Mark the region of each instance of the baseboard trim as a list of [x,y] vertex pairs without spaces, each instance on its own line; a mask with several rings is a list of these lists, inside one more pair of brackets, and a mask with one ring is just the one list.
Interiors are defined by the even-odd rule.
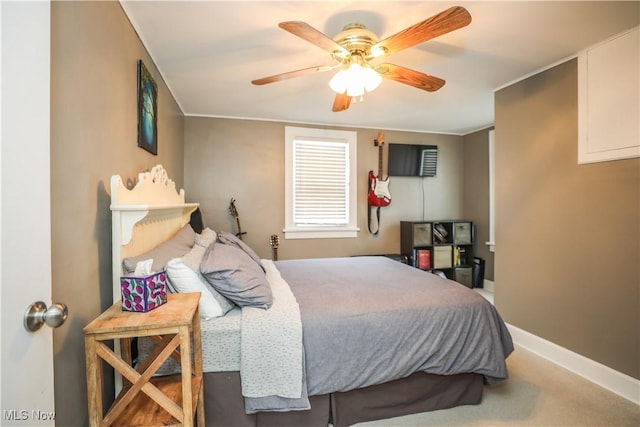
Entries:
[[488,291],[493,293],[494,291],[494,282],[489,280],[486,280],[486,278],[483,282],[483,288]]
[[640,380],[634,378],[592,360],[512,325],[506,324],[515,344],[568,370],[640,406]]

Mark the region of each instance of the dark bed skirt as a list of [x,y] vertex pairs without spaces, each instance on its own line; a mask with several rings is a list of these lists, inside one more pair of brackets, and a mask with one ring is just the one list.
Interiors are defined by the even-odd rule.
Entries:
[[406,378],[383,384],[350,391],[310,397],[311,409],[306,411],[276,412],[265,412],[249,415],[245,413],[241,389],[239,372],[205,373],[204,386],[206,427],[263,427],[267,426],[316,427],[326,427],[330,421],[336,427],[345,427],[360,422],[382,419],[464,405],[480,404],[483,391],[483,377],[478,374],[461,374],[449,376],[437,375],[418,372]]

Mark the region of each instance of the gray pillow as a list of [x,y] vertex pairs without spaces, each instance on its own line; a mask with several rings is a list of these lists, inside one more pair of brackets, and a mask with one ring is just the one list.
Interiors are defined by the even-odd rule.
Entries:
[[[204,284],[206,288],[213,297],[216,303],[219,305],[223,315],[232,309],[235,305],[210,285],[202,275],[200,271],[200,264],[205,254],[207,249],[216,239],[216,232],[206,227],[201,234],[196,236],[196,241],[192,249],[186,254],[181,259],[185,266],[191,269]],[[173,274],[179,269],[179,265],[174,265]],[[168,274],[172,272],[168,264]],[[168,279],[173,280],[171,273]],[[201,316],[204,310],[201,309]]]
[[243,251],[256,262],[263,272],[266,271],[262,265],[259,257],[255,251],[244,242],[235,235],[225,231],[221,231],[218,233],[217,240],[222,243],[235,246]]
[[174,258],[180,258],[191,250],[195,243],[196,234],[188,223],[172,237],[168,240],[155,247],[146,253],[132,257],[123,258],[123,269],[125,274],[130,274],[134,272],[138,262],[153,258],[152,271],[157,272],[165,269],[168,261]]
[[214,242],[207,250],[200,265],[200,271],[211,286],[234,303],[241,307],[255,307],[268,309],[272,305],[273,299],[271,289],[264,272],[260,267],[247,253],[235,246],[218,242]]

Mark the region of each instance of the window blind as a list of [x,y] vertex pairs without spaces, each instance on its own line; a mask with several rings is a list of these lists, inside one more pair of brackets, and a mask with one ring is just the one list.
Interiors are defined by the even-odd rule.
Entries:
[[438,150],[437,146],[433,147],[426,148],[422,150],[421,157],[420,176],[425,177],[436,177],[437,164]]
[[296,139],[293,146],[294,176],[293,186],[294,191],[293,218],[294,224],[301,226],[345,225],[349,223],[349,146],[347,142],[320,141]]

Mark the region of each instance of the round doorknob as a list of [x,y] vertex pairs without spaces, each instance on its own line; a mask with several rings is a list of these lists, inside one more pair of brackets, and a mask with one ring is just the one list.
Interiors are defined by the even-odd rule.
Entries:
[[24,325],[27,330],[33,332],[41,328],[43,324],[47,324],[49,327],[56,328],[62,325],[68,317],[68,309],[66,305],[61,303],[56,303],[47,308],[46,304],[40,300],[30,305],[24,315]]

